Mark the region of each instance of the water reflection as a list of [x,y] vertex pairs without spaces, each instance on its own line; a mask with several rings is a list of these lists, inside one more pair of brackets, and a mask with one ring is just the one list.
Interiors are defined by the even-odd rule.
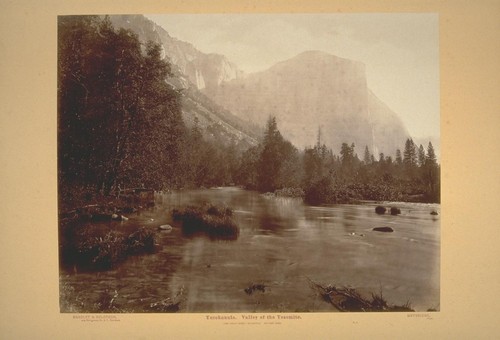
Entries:
[[[124,311],[151,311],[149,307],[152,303],[182,295],[181,312],[234,312],[333,311],[331,305],[326,304],[311,290],[308,279],[325,284],[333,283],[355,287],[368,294],[383,289],[384,297],[394,304],[404,304],[409,298],[416,310],[425,310],[439,303],[439,253],[440,238],[438,217],[429,215],[431,209],[438,210],[438,205],[401,204],[401,216],[379,215],[374,213],[374,204],[310,207],[295,199],[266,197],[257,193],[234,189],[211,190],[207,189],[161,195],[158,206],[130,219],[116,228],[132,228],[142,224],[155,229],[159,224],[170,224],[175,228],[169,233],[157,233],[159,249],[155,254],[129,258],[115,270],[101,273],[76,274],[62,270],[61,283],[72,287],[71,299],[80,299],[90,311],[102,292],[119,293],[113,302]],[[238,239],[233,241],[215,240],[202,235],[183,236],[180,225],[171,219],[171,210],[190,204],[207,202],[232,206],[240,232]],[[244,290],[255,283],[265,285],[265,292],[257,291],[249,296]],[[372,227],[390,225],[395,231],[390,234],[372,232]]]

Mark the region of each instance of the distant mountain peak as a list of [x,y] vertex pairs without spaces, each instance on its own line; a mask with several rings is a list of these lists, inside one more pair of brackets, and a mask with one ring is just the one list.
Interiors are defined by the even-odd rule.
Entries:
[[335,55],[319,50],[307,50],[298,54],[294,57],[291,59],[295,58],[299,59],[314,58],[334,58],[339,59],[350,62],[354,62],[352,60],[339,57]]
[[363,68],[365,67],[364,63],[358,61],[345,58],[334,55],[323,51],[317,50],[309,50],[301,53],[287,60],[280,62],[284,63],[292,61],[307,62],[316,62],[320,61],[324,62],[328,62],[345,63],[358,65]]
[[361,153],[366,144],[375,155],[382,151],[387,155],[392,154],[404,143],[409,134],[399,117],[370,92],[367,84],[365,65],[361,62],[339,57],[322,51],[305,51],[289,59],[280,62],[261,72],[250,74],[243,79],[235,79],[210,89],[206,89],[205,93],[219,104],[244,119],[263,124],[269,116],[276,116],[282,134],[294,144],[301,148],[315,143],[318,126],[322,126],[322,138],[329,147],[337,150],[343,142],[354,143],[358,147],[357,152]]

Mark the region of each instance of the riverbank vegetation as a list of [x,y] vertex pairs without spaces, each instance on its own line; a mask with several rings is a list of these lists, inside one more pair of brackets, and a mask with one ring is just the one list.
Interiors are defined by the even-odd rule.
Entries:
[[75,224],[68,224],[61,227],[59,237],[61,265],[68,267],[73,267],[77,270],[106,270],[111,269],[131,255],[150,253],[155,252],[155,232],[144,227],[140,228],[130,234],[103,226]]
[[179,210],[175,208],[172,213],[173,220],[182,221],[182,228],[184,233],[188,235],[199,233],[206,233],[210,238],[227,239],[236,239],[239,234],[239,229],[232,217],[233,215],[233,211],[230,207],[212,205],[207,203],[199,206],[188,206]]
[[320,133],[316,145],[300,152],[280,135],[275,118],[271,117],[268,122],[264,137],[260,144],[248,150],[241,156],[240,165],[236,173],[235,182],[247,188],[267,192],[273,192],[277,195],[303,196],[307,203],[312,204],[352,203],[362,200],[424,202],[440,202],[440,188],[439,167],[433,146],[429,141],[426,153],[422,145],[417,148],[412,139],[406,139],[403,156],[398,148],[395,153],[396,157],[380,154],[377,161],[366,145],[362,161],[357,155],[354,144],[342,143],[339,155],[334,154],[333,150],[320,142]]

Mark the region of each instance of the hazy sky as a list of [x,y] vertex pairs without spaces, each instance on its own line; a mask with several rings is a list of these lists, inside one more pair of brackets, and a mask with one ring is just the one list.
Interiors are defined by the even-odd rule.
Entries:
[[247,73],[265,70],[277,62],[291,58],[306,50],[319,50],[338,56],[363,62],[366,66],[368,85],[373,92],[403,119],[412,136],[416,137],[439,136],[440,127],[439,114],[439,45],[438,18],[437,14],[191,14],[193,15],[175,14],[171,15],[148,15],[146,16],[164,28],[171,36],[191,43],[202,52],[223,54],[240,68]]

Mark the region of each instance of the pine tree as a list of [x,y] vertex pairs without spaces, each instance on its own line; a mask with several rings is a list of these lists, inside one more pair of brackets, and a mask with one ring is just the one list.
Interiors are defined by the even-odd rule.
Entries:
[[426,161],[426,157],[424,148],[421,143],[418,149],[418,165],[419,167],[423,167],[424,166]]
[[410,138],[406,140],[404,154],[403,163],[407,165],[408,167],[412,167],[416,166],[417,162],[417,156],[415,144],[411,138]]
[[370,161],[371,161],[370,153],[368,147],[369,146],[365,146],[364,156],[363,160],[365,165],[367,165],[371,163]]
[[343,168],[348,169],[352,168],[353,163],[354,159],[354,148],[355,146],[353,142],[350,147],[347,143],[342,143],[341,147],[340,156],[341,163]]
[[435,166],[437,166],[437,159],[433,146],[431,142],[429,142],[428,146],[426,159],[426,163]]
[[404,153],[403,156],[403,162],[405,170],[407,177],[411,180],[415,179],[416,174],[417,160],[417,154],[415,145],[412,139],[410,138],[406,140]]
[[439,167],[437,163],[437,158],[435,154],[434,149],[431,142],[429,142],[427,151],[427,155],[425,163],[425,180],[428,186],[431,199],[435,201],[439,202],[440,198],[440,194],[439,181],[440,183]]
[[283,138],[277,127],[276,117],[270,117],[268,120],[263,142],[263,149],[260,157],[258,177],[259,175],[259,187],[262,192],[272,192],[278,188],[279,176],[283,159],[280,151],[281,145],[283,142]]

